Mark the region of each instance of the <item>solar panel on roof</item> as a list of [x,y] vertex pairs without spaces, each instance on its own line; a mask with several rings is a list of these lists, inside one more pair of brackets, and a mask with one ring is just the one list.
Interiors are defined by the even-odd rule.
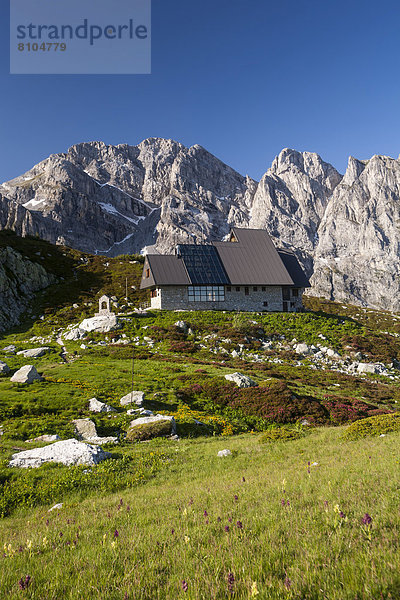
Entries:
[[178,255],[180,255],[183,261],[192,284],[197,285],[205,284],[218,285],[228,284],[230,283],[218,253],[214,246],[185,244],[178,246]]

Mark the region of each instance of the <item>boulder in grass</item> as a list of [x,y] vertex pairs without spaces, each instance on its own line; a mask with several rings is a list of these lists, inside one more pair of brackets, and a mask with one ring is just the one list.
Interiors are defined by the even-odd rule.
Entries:
[[[130,424],[137,423],[133,426],[131,426],[126,435],[126,440],[132,442],[149,440],[158,437],[165,437],[173,435],[175,430],[173,428],[174,420],[172,421],[170,417],[165,417],[161,415],[156,416],[161,418],[148,417],[141,419],[137,419]],[[140,421],[140,423],[136,422]]]
[[79,340],[83,338],[87,335],[87,332],[79,327],[76,327],[64,333],[63,336],[65,340],[75,341]]
[[232,452],[228,449],[223,449],[225,450],[220,450],[217,454],[218,457],[226,457],[232,455]]
[[310,355],[313,354],[312,348],[307,344],[305,343],[298,343],[295,347],[295,352],[298,354],[306,355]]
[[50,443],[55,442],[60,440],[60,438],[57,434],[51,435],[53,434],[45,434],[35,438],[26,440],[27,443],[39,442],[44,443]]
[[113,444],[118,443],[118,438],[113,436],[105,437],[100,437],[97,432],[95,424],[91,419],[87,418],[83,419],[77,419],[72,422],[75,427],[75,433],[78,439],[78,440],[88,442],[94,444]]
[[39,348],[35,348],[23,350],[17,352],[17,355],[21,355],[25,357],[26,358],[38,358],[42,356],[52,349],[48,347],[41,347]]
[[89,401],[89,411],[99,413],[103,413],[116,412],[116,409],[100,401],[95,398],[91,398]]
[[176,434],[176,424],[175,420],[173,416],[157,414],[158,415],[146,416],[137,418],[130,422],[130,428],[133,428],[139,426],[162,421],[168,421],[170,424],[170,429],[172,434]]
[[365,373],[376,374],[380,372],[379,365],[378,365],[374,363],[359,363],[357,367],[357,371],[360,373]]
[[257,386],[257,384],[249,377],[241,373],[237,372],[234,373],[225,375],[225,379],[234,383],[239,387],[241,388],[245,388]]
[[138,416],[152,416],[155,414],[150,410],[148,410],[143,408],[140,408],[136,409],[131,409],[127,410],[126,414],[129,416],[135,415]]
[[2,351],[7,354],[15,354],[16,350],[16,346],[14,345],[9,345],[5,347],[4,347]]
[[188,326],[186,322],[181,320],[178,321],[173,324],[184,333],[186,334],[188,331]]
[[0,361],[0,376],[5,375],[7,375],[10,371],[10,369],[6,363],[2,361]]
[[41,448],[37,448],[13,454],[9,463],[9,467],[32,468],[37,468],[46,463],[52,462],[59,463],[67,466],[74,465],[82,465],[93,466],[110,457],[110,453],[104,451],[100,446],[84,443],[74,439],[68,439],[70,440],[60,441]]
[[105,333],[117,328],[118,326],[118,321],[115,315],[109,314],[111,315],[106,315],[96,316],[91,318],[85,319],[79,324],[79,328],[87,332],[94,332]]
[[38,373],[34,365],[26,365],[22,367],[11,377],[10,381],[16,383],[31,384],[35,381],[41,381],[42,377]]
[[134,391],[130,392],[120,399],[120,403],[122,407],[127,405],[134,404],[139,407],[142,407],[144,400],[144,392],[140,391]]

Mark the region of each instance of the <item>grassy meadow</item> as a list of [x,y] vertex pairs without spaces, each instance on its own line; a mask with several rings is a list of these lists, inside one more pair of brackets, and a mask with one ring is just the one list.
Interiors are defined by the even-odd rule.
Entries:
[[[75,495],[65,498],[62,509],[48,512],[48,506],[20,511],[0,522],[0,539],[5,551],[1,560],[0,596],[6,599],[28,598],[44,600],[73,599],[144,600],[188,598],[193,599],[253,598],[262,599],[327,599],[331,600],[397,598],[400,594],[399,557],[400,514],[399,509],[399,433],[349,442],[343,439],[343,428],[316,428],[301,439],[284,443],[262,444],[258,433],[224,438],[200,438],[175,442],[156,440],[136,446],[142,455],[164,454],[164,464],[150,479],[132,489],[113,494],[98,493],[85,499]],[[217,451],[226,448],[232,451],[232,456],[218,458]],[[22,591],[18,585],[27,575],[31,577],[28,587]]]
[[[12,384],[9,375],[0,378],[0,599],[70,600],[140,600],[211,599],[383,600],[400,598],[399,551],[400,516],[399,489],[400,316],[306,297],[307,312],[299,314],[149,311],[140,317],[133,310],[147,298],[138,288],[143,259],[136,256],[94,257],[33,238],[20,239],[8,232],[0,232],[0,245],[10,245],[58,276],[59,282],[33,297],[18,328],[0,333],[0,357],[14,372],[25,364],[34,364],[44,379],[31,385]],[[104,446],[113,456],[95,467],[48,464],[36,469],[12,469],[7,465],[13,453],[42,446],[28,440],[44,434],[58,434],[62,440],[74,437],[73,418],[92,418],[100,436],[118,436],[119,444]],[[132,419],[118,401],[131,390],[134,355],[133,387],[145,393],[145,409],[175,417],[179,440],[160,438],[137,443],[125,438]],[[107,334],[89,333],[83,340],[58,342],[63,331],[95,313],[98,298],[104,293],[117,297],[120,328]],[[296,341],[328,347],[339,354],[343,362],[295,354]],[[364,361],[384,364],[387,375],[351,373],[345,368],[356,359]],[[50,350],[40,358],[30,359],[4,350],[12,343],[18,350],[46,346]],[[252,378],[257,387],[240,389],[223,376],[238,371]],[[87,402],[92,396],[112,406],[117,412],[104,414],[90,413]],[[216,452],[228,448],[232,454],[221,459]],[[174,324],[180,319],[189,326],[186,332]]]

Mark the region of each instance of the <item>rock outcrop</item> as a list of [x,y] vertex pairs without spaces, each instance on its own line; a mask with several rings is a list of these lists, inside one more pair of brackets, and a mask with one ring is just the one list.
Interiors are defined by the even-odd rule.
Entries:
[[241,373],[237,372],[230,374],[228,374],[224,376],[226,380],[235,383],[238,387],[242,388],[253,387],[257,385],[251,378]]
[[56,282],[56,277],[45,270],[43,266],[26,258],[20,253],[10,247],[7,246],[0,249],[0,331],[4,330],[18,324],[20,315],[27,309],[29,303],[35,292],[43,289]]
[[91,398],[90,400],[89,398],[89,411],[99,413],[103,413],[116,412],[116,409],[107,404],[100,401],[95,398]]
[[13,376],[11,377],[10,381],[14,383],[32,384],[35,381],[41,381],[42,377],[38,373],[34,365],[25,365],[15,372]]
[[125,406],[133,404],[140,407],[143,405],[144,399],[144,392],[140,391],[131,391],[120,399],[120,402],[121,406]]
[[313,294],[339,301],[345,301],[370,307],[400,311],[400,161],[384,156],[375,156],[367,161],[360,161],[351,157],[343,180],[335,189],[319,228],[319,241],[315,255],[314,274],[312,278]]
[[118,318],[114,315],[105,315],[84,319],[79,325],[79,330],[86,332],[94,332],[105,333],[117,328],[118,326]]
[[9,467],[34,468],[40,467],[43,464],[50,462],[60,463],[66,465],[82,465],[93,466],[110,457],[110,453],[104,451],[100,446],[87,444],[73,439],[60,441],[41,448],[37,448],[13,454],[9,463]]
[[100,437],[97,432],[95,424],[91,419],[85,418],[83,419],[77,419],[72,421],[75,429],[75,433],[78,440],[85,441],[94,444],[113,444],[118,443],[118,438],[113,436],[105,437]]
[[305,152],[301,153],[290,149],[284,149],[274,160],[271,167],[262,178],[257,188],[251,210],[250,227],[267,230],[274,239],[276,244],[293,249],[308,272],[312,272],[313,254],[318,242],[318,228],[332,193],[343,178],[333,166],[325,162],[315,153]]

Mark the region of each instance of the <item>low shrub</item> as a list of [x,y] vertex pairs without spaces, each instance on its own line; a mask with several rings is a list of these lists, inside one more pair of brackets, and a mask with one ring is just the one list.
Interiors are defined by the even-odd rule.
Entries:
[[159,437],[171,435],[171,423],[168,419],[156,422],[138,425],[129,429],[126,437],[126,441],[133,442],[144,441]]
[[260,443],[270,443],[280,441],[285,442],[301,438],[305,434],[300,430],[293,429],[289,429],[282,427],[278,427],[270,429],[263,433],[260,439]]
[[266,387],[257,387],[242,389],[237,397],[230,404],[231,407],[239,409],[246,415],[254,415],[270,422],[275,422],[281,424],[296,422],[299,418],[305,418],[314,424],[326,422],[328,417],[326,409],[315,399],[299,397],[292,393],[288,386],[283,382],[276,382]]
[[344,434],[344,437],[349,440],[355,440],[371,436],[376,436],[396,431],[400,431],[400,413],[394,413],[390,414],[384,414],[363,419],[357,421],[348,426]]
[[187,341],[177,341],[172,343],[168,349],[171,353],[172,352],[187,354],[191,354],[195,353],[198,349],[198,347],[193,342]]
[[349,398],[337,397],[329,395],[325,395],[322,403],[329,412],[332,423],[340,425],[375,415],[388,413],[389,411],[385,409],[380,409],[375,406],[366,403],[356,398]]

